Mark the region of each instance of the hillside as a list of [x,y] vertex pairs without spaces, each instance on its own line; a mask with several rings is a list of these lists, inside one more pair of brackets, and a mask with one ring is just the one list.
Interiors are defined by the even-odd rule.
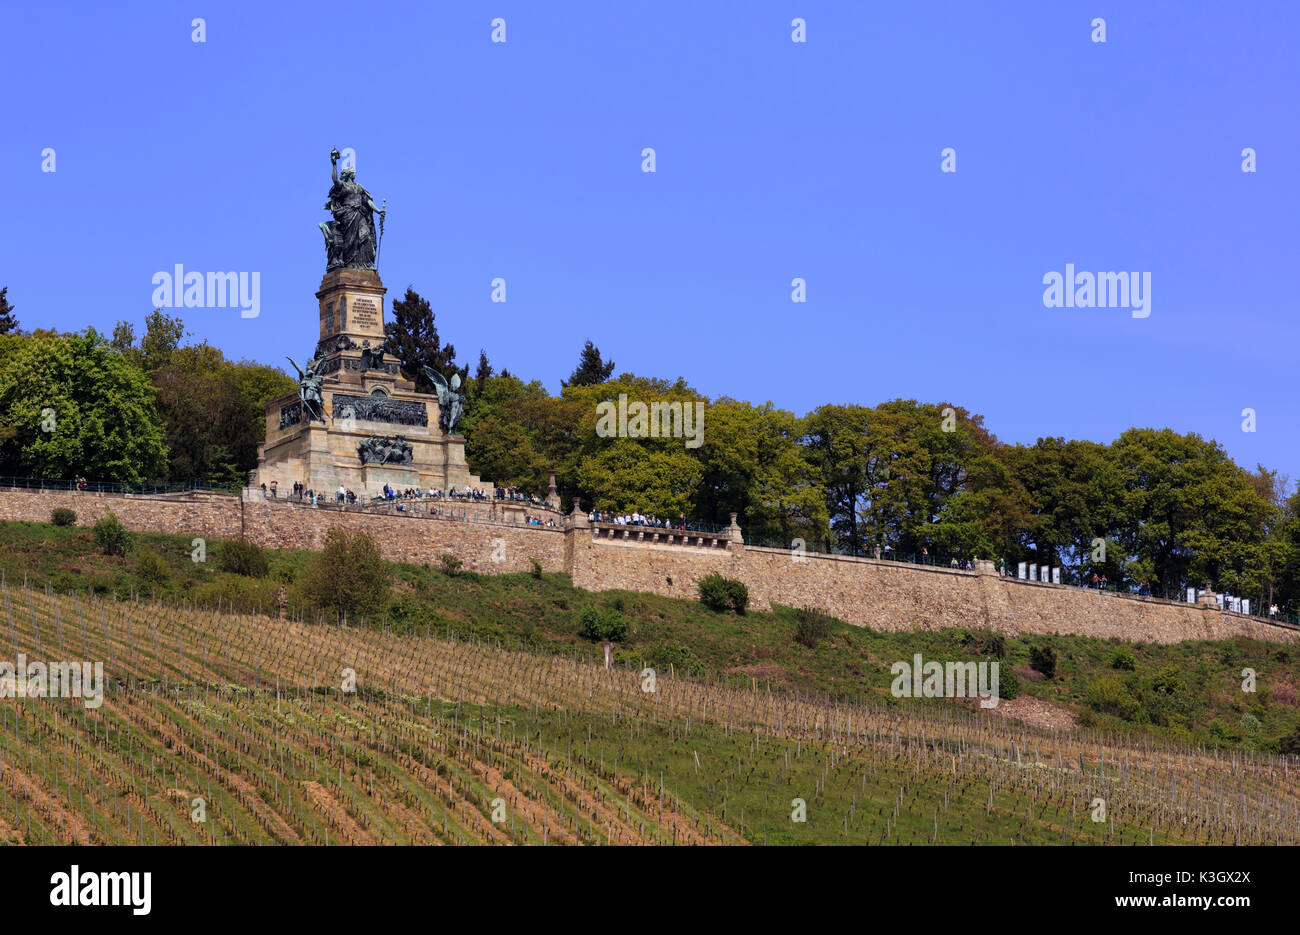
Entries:
[[[480,641],[595,660],[601,650],[579,637],[578,612],[589,604],[620,613],[630,622],[629,638],[614,651],[619,664],[685,671],[735,685],[800,691],[853,701],[870,699],[892,706],[890,664],[920,653],[927,659],[999,658],[1018,675],[1023,697],[1005,705],[1007,710],[1060,726],[1072,723],[1224,749],[1236,747],[1278,752],[1300,728],[1296,649],[1246,639],[1161,645],[1067,636],[1003,639],[975,630],[899,633],[832,624],[829,635],[813,649],[794,641],[794,617],[787,609],[741,616],[714,613],[698,603],[633,592],[590,593],[570,586],[565,575],[450,575],[437,568],[392,563],[394,594],[382,614],[363,623],[395,633]],[[189,537],[134,533],[136,546],[126,558],[100,555],[88,529],[36,523],[0,523],[0,570],[9,581],[67,593],[114,595],[120,600],[152,595],[213,610],[263,611],[274,607],[281,585],[287,590],[292,618],[315,620],[300,586],[311,553],[293,550],[270,551],[269,574],[261,579],[221,572],[221,542],[207,542],[207,562],[194,562]],[[1047,680],[1030,666],[1033,650],[1046,648],[1056,655],[1055,675]],[[1243,668],[1256,670],[1256,692],[1241,691]],[[908,705],[949,704],[918,700]]]
[[636,669],[607,669],[563,656],[499,649],[482,643],[203,611],[191,607],[68,597],[4,585],[4,638],[30,659],[103,659],[108,685],[98,706],[73,697],[0,703],[0,840],[8,843],[507,844],[694,843],[1052,844],[1289,843],[1300,841],[1300,797],[1293,764],[1263,754],[1215,753],[1151,741],[1127,742],[1102,732],[1037,729],[949,707],[842,703],[753,685],[748,689],[660,674],[651,686]]

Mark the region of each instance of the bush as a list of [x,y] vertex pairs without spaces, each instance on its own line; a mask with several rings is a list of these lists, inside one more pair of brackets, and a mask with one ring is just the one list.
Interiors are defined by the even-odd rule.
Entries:
[[463,565],[462,561],[455,555],[451,553],[445,553],[441,555],[439,560],[441,569],[448,577],[455,577],[461,572]]
[[991,656],[998,659],[1005,658],[1007,651],[1007,644],[1005,635],[999,632],[985,631],[970,631],[965,628],[955,628],[951,633],[957,645],[964,651],[984,656]]
[[364,531],[351,532],[340,528],[331,528],[327,534],[323,550],[314,557],[303,580],[301,591],[305,602],[313,606],[335,610],[341,623],[349,613],[368,613],[384,606],[390,591],[388,569],[373,539]]
[[193,592],[193,599],[197,605],[210,608],[220,608],[227,612],[277,614],[278,585],[270,581],[239,576],[224,576],[217,579],[197,585]]
[[54,526],[71,526],[75,524],[76,520],[76,514],[72,509],[59,507],[53,510],[51,514],[51,521]]
[[629,627],[627,619],[616,611],[605,611],[593,605],[587,605],[579,614],[579,634],[582,638],[597,642],[621,642],[627,638]]
[[156,586],[163,586],[170,578],[170,571],[164,559],[155,549],[144,549],[139,552],[135,561],[135,573],[142,579]]
[[1054,650],[1050,646],[1030,647],[1030,664],[1033,669],[1039,672],[1047,679],[1052,679],[1055,675],[1057,660]]
[[392,598],[386,609],[388,619],[391,626],[398,632],[410,632],[413,625],[418,621],[427,617],[427,608],[420,599],[409,593],[402,593]]
[[1135,671],[1137,663],[1136,658],[1130,649],[1124,646],[1117,648],[1110,661],[1110,667],[1117,670],[1130,671]]
[[1278,748],[1279,752],[1285,755],[1300,755],[1300,724],[1291,733],[1279,739],[1278,744]]
[[1009,701],[1021,695],[1021,684],[1018,676],[1010,667],[999,664],[999,675],[998,694],[999,700]]
[[223,571],[255,578],[265,577],[268,573],[269,563],[266,553],[255,544],[245,539],[230,540],[222,544],[218,557],[219,568]]
[[1152,679],[1151,683],[1153,690],[1157,693],[1167,695],[1175,695],[1185,693],[1186,687],[1175,665],[1168,665],[1159,670]]
[[672,671],[676,673],[691,672],[702,672],[704,667],[700,660],[688,646],[680,644],[659,643],[652,647],[647,655],[647,662],[652,666],[661,671]]
[[1006,637],[1001,633],[992,632],[986,635],[979,644],[979,654],[991,656],[998,659],[1006,658],[1007,652]]
[[699,580],[698,586],[701,602],[714,611],[721,612],[731,610],[739,614],[744,614],[748,603],[748,588],[740,581],[727,578],[715,572]]
[[529,557],[531,568],[530,574],[533,579],[542,579],[543,568],[540,562],[533,557]]
[[125,556],[132,544],[130,534],[110,510],[107,515],[95,523],[93,527],[93,534],[96,543],[105,555]]
[[1112,715],[1129,721],[1136,716],[1140,708],[1140,702],[1130,692],[1126,684],[1115,676],[1107,676],[1090,682],[1087,688],[1087,703],[1094,710],[1100,713]]
[[794,639],[799,643],[809,648],[814,648],[830,634],[835,619],[820,611],[810,607],[804,607],[795,610],[795,626]]

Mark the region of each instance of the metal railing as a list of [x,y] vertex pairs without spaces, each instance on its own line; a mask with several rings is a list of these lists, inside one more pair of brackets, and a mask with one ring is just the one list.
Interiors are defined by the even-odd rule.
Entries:
[[805,544],[802,549],[795,548],[791,543],[764,537],[745,536],[744,543],[749,546],[824,555],[860,558],[926,566],[951,570],[974,570],[974,560],[952,556],[923,553],[903,553],[888,549],[856,549],[826,546],[818,543]]
[[97,481],[69,479],[36,478],[12,476],[0,476],[0,488],[6,487],[27,489],[132,495],[155,495],[200,492],[233,494],[242,489],[242,485],[214,485],[201,482],[146,482],[140,483],[113,481]]
[[597,519],[591,519],[592,513],[587,513],[589,522],[605,526],[612,526],[617,528],[634,529],[649,531],[661,531],[665,533],[673,533],[692,532],[713,535],[724,535],[730,532],[730,525],[718,525],[701,521],[689,520],[685,521],[683,525],[681,520],[662,525],[655,525],[644,521],[640,522],[616,523],[613,519],[614,514]]

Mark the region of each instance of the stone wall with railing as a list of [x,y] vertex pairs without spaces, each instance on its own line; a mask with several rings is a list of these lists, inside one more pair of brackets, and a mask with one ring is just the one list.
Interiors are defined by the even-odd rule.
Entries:
[[[0,487],[0,519],[49,522],[52,509],[64,506],[76,512],[78,525],[88,526],[112,510],[129,529],[214,539],[244,536],[264,547],[319,549],[333,526],[368,531],[389,560],[435,564],[445,552],[456,555],[466,568],[483,573],[528,572],[534,559],[548,572],[567,572],[575,586],[594,591],[621,589],[695,600],[700,579],[713,571],[745,582],[755,611],[780,605],[816,607],[852,624],[883,630],[933,630],[954,627],[986,628],[1012,634],[1065,633],[1162,643],[1243,636],[1280,641],[1300,641],[1300,629],[1220,611],[1217,607],[1110,593],[1003,577],[986,561],[972,571],[861,558],[746,546],[737,524],[717,532],[592,523],[581,513],[563,517],[563,526],[528,525],[499,502],[418,499],[410,512],[328,506],[209,493],[132,495]],[[527,511],[542,516],[542,509],[528,504]],[[560,520],[558,512],[547,510],[544,515]],[[429,514],[429,505],[447,512]]]

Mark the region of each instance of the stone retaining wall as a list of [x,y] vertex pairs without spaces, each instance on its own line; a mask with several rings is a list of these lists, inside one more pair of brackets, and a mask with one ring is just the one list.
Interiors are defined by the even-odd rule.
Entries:
[[547,572],[568,572],[574,585],[592,591],[622,589],[695,600],[699,579],[714,571],[746,583],[754,610],[768,609],[773,604],[816,607],[852,624],[883,630],[933,630],[960,626],[992,629],[1008,633],[1067,633],[1165,643],[1243,635],[1278,641],[1300,641],[1300,631],[1199,605],[1130,597],[997,576],[986,562],[980,571],[963,571],[849,557],[806,554],[797,562],[790,551],[743,546],[733,535],[646,536],[640,529],[591,528],[583,516],[571,517],[567,529],[348,511],[225,495],[128,496],[12,488],[0,490],[0,520],[48,521],[54,507],[74,509],[79,525],[90,525],[111,509],[128,528],[206,538],[233,538],[242,535],[265,547],[320,548],[330,527],[368,530],[386,559],[435,564],[443,553],[455,553],[469,570],[487,573],[530,571],[535,558]]

